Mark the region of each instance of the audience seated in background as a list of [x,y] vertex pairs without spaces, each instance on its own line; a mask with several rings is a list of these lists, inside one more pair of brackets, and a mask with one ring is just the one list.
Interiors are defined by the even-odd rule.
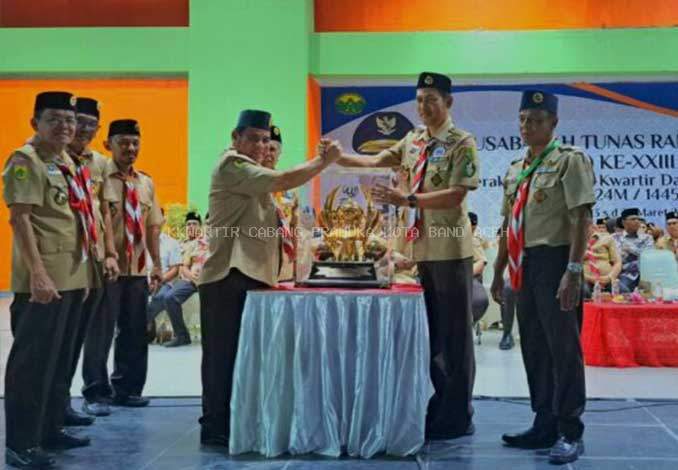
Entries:
[[598,219],[595,225],[591,225],[589,233],[589,239],[584,259],[584,292],[585,298],[591,298],[594,286],[597,281],[603,290],[609,291],[613,282],[617,279],[622,267],[622,261],[617,249],[616,243],[612,236],[608,234],[606,225],[604,219]]
[[641,224],[641,220],[639,216],[640,211],[636,208],[622,210],[622,223],[625,230],[620,233],[616,233],[613,237],[622,260],[622,266],[619,279],[620,292],[625,293],[632,292],[638,285],[640,280],[639,259],[641,252],[654,246],[653,240],[651,236],[647,234],[639,232]]

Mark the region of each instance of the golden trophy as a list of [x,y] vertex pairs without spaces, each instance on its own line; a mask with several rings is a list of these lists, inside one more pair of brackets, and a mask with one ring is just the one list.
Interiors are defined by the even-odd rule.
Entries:
[[[390,283],[390,275],[382,269],[378,269],[377,263],[388,266],[384,261],[388,259],[388,230],[393,210],[388,206],[374,204],[370,189],[374,184],[388,182],[388,174],[383,171],[368,172],[361,170],[339,170],[331,173],[325,177],[325,197],[320,207],[311,230],[315,235],[311,241],[311,248],[305,250],[303,246],[301,251],[307,253],[305,262],[303,253],[300,262],[305,266],[298,270],[297,284],[309,286],[338,287],[388,287]],[[308,245],[304,240],[301,245]]]

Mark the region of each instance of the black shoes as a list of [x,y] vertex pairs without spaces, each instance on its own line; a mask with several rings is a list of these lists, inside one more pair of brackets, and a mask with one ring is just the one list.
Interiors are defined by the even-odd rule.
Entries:
[[508,447],[513,447],[523,449],[529,449],[533,450],[553,447],[558,439],[556,432],[551,432],[539,430],[533,427],[524,432],[512,434],[503,434],[502,439]]
[[85,414],[77,412],[69,405],[67,405],[65,410],[64,419],[64,426],[70,427],[71,426],[91,426],[94,422],[94,418]]
[[55,450],[63,450],[89,446],[90,444],[90,439],[85,437],[78,437],[67,432],[63,428],[55,434],[45,439],[42,446],[46,449]]
[[56,462],[39,447],[32,448],[20,451],[16,451],[6,447],[5,456],[6,464],[18,468],[38,469],[51,468]]
[[228,444],[229,438],[224,434],[219,434],[211,432],[205,427],[201,427],[200,440],[201,445],[206,446],[211,446],[224,447],[228,448]]
[[461,437],[473,435],[475,432],[475,426],[472,421],[465,430],[447,430],[427,429],[425,434],[426,440],[449,440],[456,439]]
[[574,440],[570,440],[562,435],[549,451],[549,460],[551,464],[562,465],[576,461],[580,455],[584,454],[584,445],[582,439]]
[[178,336],[167,342],[162,345],[166,347],[170,348],[183,346],[192,344],[191,343],[190,337]]
[[515,344],[514,341],[513,336],[510,334],[504,334],[500,342],[499,347],[500,350],[509,350],[513,348]]
[[137,408],[149,406],[150,401],[148,398],[132,395],[126,397],[116,396],[113,399],[113,405],[116,406]]

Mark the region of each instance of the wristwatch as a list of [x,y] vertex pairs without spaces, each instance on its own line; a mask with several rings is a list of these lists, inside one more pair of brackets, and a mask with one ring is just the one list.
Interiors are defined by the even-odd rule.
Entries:
[[417,198],[415,194],[413,193],[407,196],[408,206],[411,208],[416,208],[417,206]]
[[583,269],[583,264],[581,263],[572,262],[568,262],[567,267],[567,271],[574,274],[578,274],[582,273]]

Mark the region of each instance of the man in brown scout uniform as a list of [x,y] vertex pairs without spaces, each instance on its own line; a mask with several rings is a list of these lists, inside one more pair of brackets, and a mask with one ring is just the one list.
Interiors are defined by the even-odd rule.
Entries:
[[[99,235],[96,244],[92,244],[89,258],[90,272],[89,293],[83,306],[81,320],[75,335],[74,355],[70,372],[69,391],[76,369],[82,347],[90,321],[98,321],[104,293],[104,277],[105,235],[104,222],[101,210],[101,203],[103,184],[104,170],[108,160],[101,154],[89,148],[99,129],[100,108],[98,102],[92,98],[78,97],[76,104],[76,114],[77,126],[74,138],[68,146],[67,150],[76,165],[84,165],[88,170],[91,183],[92,207],[97,229]],[[65,414],[64,425],[69,426],[91,425],[94,420],[91,416],[75,412],[71,406],[70,393],[68,393],[65,408]],[[88,381],[87,365],[89,357],[85,354],[83,358],[83,378],[86,385]],[[85,410],[87,403],[87,387],[82,391],[85,396]],[[111,258],[112,268],[117,269],[115,259]],[[108,413],[95,413],[100,416]]]
[[5,380],[6,462],[20,468],[49,467],[55,462],[41,449],[63,449],[89,445],[89,439],[76,437],[63,431],[64,410],[74,345],[74,334],[79,324],[82,304],[88,284],[88,269],[87,258],[91,243],[95,243],[97,238],[94,221],[87,209],[92,207],[87,190],[88,183],[66,152],[66,146],[74,137],[76,126],[75,97],[66,92],[46,92],[37,95],[31,124],[36,133],[29,143],[18,149],[7,160],[3,174],[4,198],[10,210],[10,222],[13,230],[12,267],[12,290],[15,295],[10,307],[11,327],[14,339],[8,359]]
[[[93,345],[91,370],[94,374],[89,386],[96,401],[105,402],[111,397],[105,394],[113,388],[113,404],[118,406],[141,407],[148,405],[149,401],[141,396],[146,379],[148,355],[148,345],[146,337],[146,326],[149,286],[147,277],[146,252],[150,254],[153,264],[150,290],[154,291],[161,278],[161,264],[159,254],[159,233],[163,218],[156,196],[152,179],[147,175],[134,169],[140,148],[140,129],[136,120],[124,119],[111,122],[105,146],[112,154],[104,173],[103,199],[106,206],[104,217],[110,217],[110,229],[115,251],[106,255],[117,259],[120,275],[116,280],[106,285],[104,316],[99,324],[92,324],[88,333]],[[118,333],[115,337],[114,367],[109,386],[106,363],[116,324]]]
[[270,114],[264,111],[246,110],[241,113],[236,127],[232,134],[232,147],[224,153],[213,172],[210,190],[208,227],[209,251],[199,283],[199,290],[201,305],[203,412],[201,419],[201,444],[228,446],[230,423],[230,396],[242,313],[247,291],[277,284],[282,247],[292,234],[279,227],[280,219],[271,194],[280,191],[288,190],[304,184],[338,158],[340,153],[336,146],[329,146],[327,153],[287,171],[277,171],[266,168],[259,164],[268,150],[270,139]]
[[[277,205],[282,211],[293,233],[298,225],[299,213],[299,203],[296,191],[288,190],[286,191],[280,191],[273,194],[274,199]],[[276,169],[278,163],[282,152],[282,139],[280,127],[273,125],[271,127],[271,138],[269,144],[269,151],[265,155],[261,164],[265,167],[271,169]],[[282,255],[281,267],[278,280],[281,282],[294,280],[294,259],[283,250]],[[296,239],[294,242],[296,247]]]
[[502,211],[504,222],[499,247],[491,291],[494,299],[501,304],[504,285],[504,271],[508,263],[511,286],[518,296],[518,317],[522,352],[529,385],[532,409],[536,414],[532,427],[525,432],[501,436],[508,446],[529,449],[549,448],[550,462],[558,464],[573,462],[583,451],[583,425],[581,418],[586,402],[584,367],[580,342],[578,314],[581,310],[580,300],[583,267],[582,263],[587,243],[588,227],[591,222],[591,207],[595,201],[593,190],[593,171],[590,159],[578,148],[561,144],[553,135],[557,124],[557,96],[540,91],[527,91],[523,93],[519,116],[521,136],[528,150],[524,158],[512,162],[505,178],[505,192]]
[[418,113],[425,127],[414,129],[395,145],[373,156],[343,156],[338,163],[346,166],[369,167],[399,167],[409,173],[410,195],[397,188],[377,187],[374,194],[377,200],[398,206],[408,206],[412,209],[406,237],[413,242],[413,257],[417,264],[426,301],[431,345],[431,374],[436,393],[429,403],[426,427],[427,439],[450,439],[474,433],[472,398],[475,370],[471,309],[472,295],[473,261],[472,231],[465,200],[468,191],[477,189],[479,183],[477,150],[474,137],[469,133],[456,127],[449,114],[453,102],[450,79],[446,76],[425,71],[419,76],[416,95]]

